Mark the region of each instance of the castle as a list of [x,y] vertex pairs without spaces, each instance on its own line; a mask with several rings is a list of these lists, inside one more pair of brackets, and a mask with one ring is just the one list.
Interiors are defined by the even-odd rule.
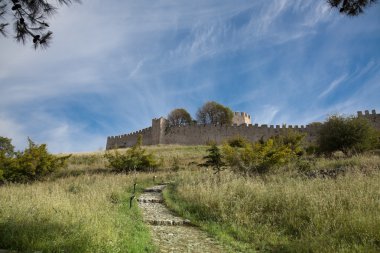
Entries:
[[[315,123],[304,126],[292,125],[285,126],[275,125],[265,125],[251,124],[251,116],[244,112],[234,112],[233,125],[193,125],[179,126],[167,128],[167,120],[161,117],[157,119],[152,119],[152,126],[132,133],[116,136],[109,136],[107,139],[106,149],[124,148],[133,146],[136,142],[139,135],[142,135],[143,145],[171,144],[188,145],[204,145],[214,140],[218,145],[227,139],[238,136],[245,138],[253,142],[262,139],[267,139],[275,135],[280,134],[287,129],[293,129],[307,134],[306,139],[312,142],[315,138],[320,125]],[[370,113],[367,109],[364,113],[360,111],[357,114],[358,117],[363,117],[369,120],[376,129],[380,130],[380,115],[374,110]]]

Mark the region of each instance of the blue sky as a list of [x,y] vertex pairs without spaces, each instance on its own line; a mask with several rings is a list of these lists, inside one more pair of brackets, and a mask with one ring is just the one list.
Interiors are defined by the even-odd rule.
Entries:
[[49,150],[56,153],[98,150],[104,148],[107,136],[126,133],[150,126],[152,118],[166,116],[173,108],[184,107],[193,115],[204,102],[214,100],[230,107],[235,111],[244,111],[252,115],[254,123],[265,124],[305,124],[315,121],[321,121],[333,113],[354,114],[359,110],[380,109],[380,3],[368,8],[363,16],[352,18],[341,15],[328,7],[324,0],[277,0],[273,1],[219,0],[167,1],[130,0],[116,1],[84,0],[82,4],[60,8],[58,14],[50,22],[55,37],[50,48],[45,51],[34,51],[30,45],[24,46],[15,43],[12,38],[0,38],[0,135],[11,138],[18,149],[24,148],[28,136],[38,143],[47,143]]

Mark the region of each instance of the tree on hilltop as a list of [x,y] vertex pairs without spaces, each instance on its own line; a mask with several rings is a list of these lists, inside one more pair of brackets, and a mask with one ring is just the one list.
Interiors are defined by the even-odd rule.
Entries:
[[210,102],[205,103],[202,107],[198,109],[197,115],[197,119],[198,123],[203,124],[232,124],[233,114],[232,110],[231,109],[211,100]]
[[[35,49],[39,48],[46,48],[49,44],[52,38],[52,31],[47,30],[49,26],[47,19],[52,16],[57,12],[58,7],[54,5],[48,0],[0,0],[0,20],[7,20],[14,19],[13,23],[16,41],[25,44],[30,39],[32,39]],[[80,2],[80,0],[55,0],[60,6],[64,5],[68,6],[75,2]],[[5,23],[0,22],[0,33],[5,37],[8,33],[6,29],[9,23],[5,22]]]
[[361,152],[375,148],[379,143],[379,134],[367,119],[359,117],[353,117],[331,116],[322,125],[318,134],[318,140],[319,150],[321,153],[330,154],[336,151],[341,151],[347,154]]
[[365,11],[363,9],[377,2],[377,0],[327,0],[327,2],[332,8],[336,8],[339,9],[339,12],[345,14],[349,16],[357,16]]
[[192,123],[192,119],[191,115],[184,109],[182,108],[178,108],[173,110],[169,113],[167,120],[168,120],[168,124],[170,127],[173,126],[179,126],[188,125]]

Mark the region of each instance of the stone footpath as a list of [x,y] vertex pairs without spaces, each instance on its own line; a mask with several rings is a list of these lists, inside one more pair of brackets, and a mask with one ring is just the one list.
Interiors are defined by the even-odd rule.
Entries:
[[139,206],[142,210],[144,221],[149,224],[152,234],[153,241],[159,248],[160,252],[165,253],[183,253],[187,252],[198,253],[219,253],[226,252],[221,245],[211,238],[206,233],[191,225],[190,221],[174,215],[163,203],[162,191],[165,187],[165,185],[159,185],[151,188],[147,188],[138,200]]

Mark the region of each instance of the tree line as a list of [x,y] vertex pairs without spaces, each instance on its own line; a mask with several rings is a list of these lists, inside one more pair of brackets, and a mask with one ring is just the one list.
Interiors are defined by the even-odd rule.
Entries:
[[[333,115],[321,124],[317,136],[317,140],[313,143],[304,142],[305,134],[289,129],[280,135],[274,136],[266,140],[262,139],[256,142],[250,142],[238,136],[228,140],[220,147],[213,143],[208,151],[208,155],[204,157],[205,162],[199,166],[212,167],[218,175],[223,169],[230,168],[236,172],[247,176],[266,173],[287,165],[288,163],[296,161],[299,170],[307,170],[310,166],[310,162],[304,157],[311,156],[330,156],[337,151],[343,152],[347,156],[355,155],[370,150],[380,149],[380,131],[374,128],[366,118],[353,116],[347,117]],[[49,153],[46,144],[39,145],[28,139],[28,147],[23,151],[15,151],[10,138],[0,137],[0,184],[6,182],[19,182],[24,183],[34,181],[43,180],[51,174],[66,166],[66,161],[71,156],[57,156]],[[142,147],[142,136],[139,136],[137,142],[133,147],[122,152],[117,151],[111,152],[106,152],[104,156],[107,160],[110,168],[116,172],[153,171],[160,166],[161,161]],[[203,105],[198,111],[203,111]],[[207,119],[214,119],[207,115]]]
[[233,114],[232,110],[228,107],[218,103],[214,101],[209,101],[199,108],[196,114],[196,119],[193,119],[186,109],[180,108],[175,109],[170,112],[167,117],[168,123],[168,127],[178,126],[182,126],[194,124],[218,124],[223,125],[228,124],[232,124]]

